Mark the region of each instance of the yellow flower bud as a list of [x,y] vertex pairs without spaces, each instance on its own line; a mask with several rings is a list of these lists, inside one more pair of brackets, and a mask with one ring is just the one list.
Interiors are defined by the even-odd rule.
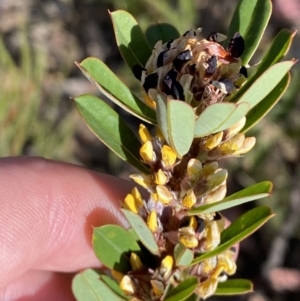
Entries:
[[194,230],[195,232],[198,226],[198,224],[196,218],[193,216],[190,217],[189,226],[192,227]]
[[153,293],[157,296],[161,296],[164,292],[164,286],[162,282],[157,280],[150,280],[151,285],[153,290]]
[[215,172],[218,168],[218,163],[216,162],[210,162],[212,163],[205,164],[202,169],[201,173],[201,177],[205,177],[204,178],[208,177],[213,174],[215,173]]
[[202,169],[202,164],[199,160],[195,159],[190,159],[187,166],[187,173],[189,178],[193,181],[194,181],[198,178],[200,173]]
[[159,184],[156,188],[156,191],[158,199],[162,204],[166,205],[170,203],[173,199],[173,195],[172,194],[167,187],[160,185]]
[[206,299],[212,295],[213,295],[217,288],[218,282],[219,281],[215,278],[208,278],[208,279],[201,283],[200,283],[195,292],[196,292],[199,297],[205,300]]
[[217,187],[225,182],[227,178],[228,173],[226,169],[220,169],[210,177],[208,178],[207,182],[207,186],[209,190],[211,190],[217,188]]
[[234,252],[230,251],[232,250],[228,250],[218,255],[218,266],[222,266],[225,273],[229,275],[233,275],[236,271],[236,264],[234,260]]
[[131,253],[130,257],[130,261],[133,271],[141,271],[143,268],[143,264],[140,259],[138,255],[134,253]]
[[185,235],[181,235],[178,239],[185,247],[189,248],[193,249],[191,248],[196,248],[198,245],[198,241],[196,237],[195,236]]
[[210,150],[217,147],[221,143],[223,136],[223,132],[218,132],[220,133],[215,134],[205,140],[207,141],[204,142],[204,146],[206,150]]
[[229,140],[223,143],[218,147],[217,152],[221,155],[229,155],[234,153],[240,149],[244,142],[245,138],[244,134],[240,133],[238,133],[238,134]]
[[149,163],[153,162],[155,159],[155,154],[153,150],[153,146],[151,141],[147,141],[141,146],[140,151],[140,155],[142,158],[144,162]]
[[201,236],[201,238],[205,237],[205,239],[204,243],[201,244],[201,251],[204,252],[210,251],[214,249],[219,245],[220,241],[220,233],[217,222],[215,221],[210,221],[206,226]]
[[164,145],[161,150],[162,156],[162,160],[166,167],[170,167],[173,166],[176,161],[177,155],[176,157],[176,153],[167,145]]
[[131,278],[127,275],[125,275],[122,279],[120,283],[120,287],[123,292],[127,295],[132,295],[134,294],[136,289],[135,286],[135,285]]
[[134,187],[131,192],[131,193],[134,198],[135,202],[138,207],[143,207],[144,203],[143,205],[143,201],[141,195],[139,191],[136,187]]
[[127,194],[127,196],[125,198],[123,205],[124,208],[133,212],[137,214],[138,212],[138,206],[137,208],[135,200],[132,194]]
[[227,128],[228,134],[227,133],[226,137],[230,138],[236,135],[244,126],[246,122],[246,118],[244,117],[235,124],[228,129]]
[[156,172],[154,182],[158,185],[163,185],[167,183],[168,179],[168,178],[164,172],[160,169],[159,169],[157,173]]
[[225,184],[219,186],[215,189],[206,194],[203,204],[207,204],[220,201],[223,200],[223,199],[226,195],[227,188]]
[[149,132],[147,128],[142,124],[140,124],[139,131],[139,135],[141,140],[143,144],[147,142],[147,141],[151,141],[152,139],[152,137]]
[[254,146],[256,142],[256,138],[254,137],[249,137],[244,140],[243,144],[240,148],[240,149],[235,152],[235,155],[239,155],[244,154],[251,150]]
[[191,188],[187,193],[183,200],[182,201],[182,206],[184,206],[184,207],[189,209],[196,203],[197,199],[195,195],[193,190]]
[[150,176],[143,174],[133,174],[129,176],[138,184],[143,187],[149,190],[151,190],[152,182],[152,180]]
[[157,212],[154,210],[152,210],[148,216],[147,221],[147,225],[151,232],[155,233],[156,232],[158,227],[157,224]]
[[163,278],[166,279],[170,276],[173,266],[174,262],[173,257],[169,255],[168,255],[162,260],[161,264],[160,269],[161,274],[163,274]]

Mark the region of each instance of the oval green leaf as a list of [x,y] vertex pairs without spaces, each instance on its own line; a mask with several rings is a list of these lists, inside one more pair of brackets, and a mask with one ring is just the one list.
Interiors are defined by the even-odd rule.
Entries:
[[165,298],[164,297],[164,301],[181,301],[186,300],[189,296],[193,294],[198,285],[198,278],[193,276],[188,278],[182,282],[176,287],[168,292]]
[[243,117],[245,116],[249,109],[249,105],[246,103],[241,103],[237,106],[236,104],[232,103],[216,103],[207,107],[200,115],[196,121],[195,126],[195,137],[203,137],[216,132],[221,131],[228,128],[237,122]]
[[272,91],[257,105],[251,110],[248,112],[247,117],[245,125],[241,132],[245,133],[247,131],[250,129],[260,121],[277,103],[281,98],[287,89],[289,85],[291,77],[289,72]]
[[131,235],[124,229],[119,226],[115,225],[107,225],[95,228],[94,227],[93,238],[93,245],[94,251],[98,259],[107,267],[124,273],[128,271],[131,267],[129,259],[130,252],[140,252],[140,247]]
[[185,102],[178,100],[168,100],[167,103],[168,130],[169,141],[171,146],[176,153],[179,158],[183,157],[189,150],[192,143],[194,137],[195,125],[195,114],[193,108]]
[[194,265],[204,260],[217,255],[225,251],[250,235],[259,228],[271,218],[274,216],[270,208],[262,206],[253,209],[247,212],[241,216],[231,223],[229,227],[224,230],[221,234],[221,241],[220,245],[213,250],[209,252],[203,254],[196,258],[192,261],[191,265]]
[[146,105],[136,96],[135,96],[125,84],[121,82],[119,78],[100,60],[96,58],[88,58],[83,60],[80,64],[76,63],[84,75],[94,84],[95,84],[102,94],[126,111],[148,123],[156,124],[156,115],[154,111]]
[[151,253],[155,255],[159,255],[159,249],[152,232],[150,230],[143,219],[138,215],[130,211],[125,209],[121,209],[130,224],[135,232],[139,239],[143,244]]
[[219,282],[217,289],[214,294],[215,295],[221,295],[226,296],[243,294],[252,292],[253,290],[253,285],[251,281],[244,279],[231,279],[224,282]]
[[75,276],[72,283],[72,290],[74,295],[78,301],[108,301],[106,300],[114,301],[125,300],[120,298],[120,296],[116,295],[104,282],[100,280],[100,275],[92,269],[88,269],[80,273]]
[[146,30],[145,35],[148,42],[151,48],[154,48],[155,45],[160,39],[164,44],[172,39],[174,40],[181,36],[180,35],[178,31],[173,25],[166,23],[157,23],[159,24],[154,24],[149,26]]
[[174,251],[174,256],[176,264],[176,266],[186,266],[190,264],[194,257],[194,256],[193,252],[189,249],[186,248],[183,244],[179,243],[175,246]]
[[235,11],[231,22],[229,28],[227,36],[230,38],[236,33],[234,32],[239,32],[245,41],[245,49],[241,57],[243,64],[246,65],[250,60],[257,48],[260,42],[271,15],[272,9],[272,4],[270,0],[240,0],[238,5]]
[[144,66],[152,53],[151,49],[140,27],[137,22],[131,14],[123,10],[118,10],[110,13],[114,29],[117,44],[120,52],[124,60],[128,65],[131,70],[133,66],[137,64]]
[[148,168],[139,160],[139,149],[141,145],[140,142],[125,122],[120,117],[117,113],[102,100],[92,95],[82,95],[74,99],[76,107],[78,110],[81,116],[88,126],[100,140],[121,158],[141,171],[145,173],[149,173]]
[[248,103],[251,110],[255,106],[267,96],[279,83],[295,63],[295,59],[290,61],[287,61],[278,63],[272,66],[262,74],[240,98],[237,103]]
[[264,181],[251,186],[244,189],[227,197],[222,200],[217,202],[211,203],[191,209],[189,212],[190,215],[196,215],[200,213],[211,213],[224,210],[233,207],[237,206],[241,204],[255,200],[269,196],[271,192],[273,186],[271,182]]

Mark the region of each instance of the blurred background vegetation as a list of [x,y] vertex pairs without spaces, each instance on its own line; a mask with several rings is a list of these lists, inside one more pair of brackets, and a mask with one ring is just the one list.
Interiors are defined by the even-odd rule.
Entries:
[[[80,61],[88,56],[98,57],[117,73],[125,83],[135,90],[139,89],[138,83],[123,64],[114,40],[112,28],[107,10],[125,9],[134,15],[144,30],[151,24],[157,22],[167,22],[176,26],[181,34],[193,27],[203,27],[204,37],[213,31],[225,33],[233,12],[238,0],[179,0],[175,1],[141,0],[16,0],[12,1],[0,0],[0,157],[21,155],[38,156],[83,165],[88,168],[126,178],[134,170],[121,161],[93,136],[78,115],[69,97],[85,93],[98,94],[96,88],[85,79],[74,65],[74,61]],[[238,264],[237,276],[254,280],[256,293],[230,300],[263,301],[300,300],[300,189],[299,184],[300,174],[299,153],[300,139],[300,96],[299,92],[300,68],[299,62],[292,71],[292,81],[289,89],[275,109],[248,134],[257,136],[257,144],[254,150],[242,158],[234,158],[222,163],[229,171],[228,187],[230,193],[253,183],[270,179],[274,184],[273,196],[260,202],[269,206],[276,212],[277,216],[257,233],[242,243]],[[262,54],[267,48],[278,31],[283,28],[294,30],[300,27],[299,11],[300,4],[299,0],[273,0],[274,12],[256,56],[251,63],[258,63]],[[300,39],[298,33],[287,58],[300,58]],[[255,204],[246,204],[227,212],[227,216],[233,219],[246,210],[250,209]],[[115,108],[135,128],[139,123],[135,118]]]

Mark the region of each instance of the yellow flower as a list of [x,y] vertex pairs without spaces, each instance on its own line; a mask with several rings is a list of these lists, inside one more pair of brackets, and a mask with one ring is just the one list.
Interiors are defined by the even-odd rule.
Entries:
[[187,173],[189,178],[193,181],[197,180],[202,169],[202,164],[199,160],[195,159],[190,159],[187,166]]
[[218,263],[217,257],[215,256],[212,257],[207,259],[202,262],[201,263],[201,273],[203,273],[205,275],[209,275],[216,267]]
[[143,187],[149,190],[151,190],[152,182],[152,180],[150,176],[143,174],[133,174],[129,176],[138,184]]
[[173,196],[172,194],[166,186],[159,185],[156,187],[156,191],[158,199],[162,204],[167,205],[173,200]]
[[130,261],[132,268],[133,271],[141,271],[143,268],[143,264],[140,259],[138,255],[134,253],[131,253],[130,257]]
[[201,239],[205,237],[205,239],[204,243],[201,244],[201,249],[200,247],[201,252],[205,252],[210,251],[214,249],[219,245],[220,241],[220,231],[218,225],[216,221],[212,221],[208,223],[207,223],[205,228],[201,235]]
[[162,156],[162,160],[165,166],[165,167],[169,167],[173,166],[176,161],[176,157],[177,158],[176,154],[168,145],[164,145],[161,150]]
[[172,256],[168,255],[162,260],[160,268],[160,272],[163,276],[164,279],[167,279],[170,275],[173,267],[174,261]]
[[217,147],[220,143],[222,140],[223,136],[223,132],[219,132],[219,133],[213,135],[206,139],[204,143],[204,146],[206,150],[210,150]]
[[180,228],[179,231],[179,237],[178,239],[185,247],[190,248],[196,248],[198,245],[198,240],[195,236],[195,232],[193,228],[189,226],[189,227]]
[[215,278],[208,278],[208,279],[201,283],[199,285],[196,290],[197,295],[201,298],[205,300],[206,299],[212,295],[213,295],[217,288],[218,282],[219,281]]
[[139,131],[139,135],[142,142],[142,143],[146,143],[147,141],[151,141],[152,139],[152,137],[149,132],[147,128],[142,124],[140,124]]
[[133,188],[131,194],[127,194],[127,195],[125,198],[123,206],[124,208],[129,210],[137,214],[138,214],[139,210],[139,208],[142,208],[143,206],[143,202],[140,194],[137,188]]
[[235,152],[235,155],[239,155],[244,154],[251,150],[254,146],[256,141],[256,138],[254,137],[249,137],[244,140],[243,144],[238,151]]
[[203,166],[201,173],[201,177],[206,178],[210,176],[215,173],[215,172],[218,168],[218,163],[216,162],[210,162],[212,163],[208,163]]
[[189,209],[196,203],[197,199],[195,195],[193,190],[191,188],[187,193],[185,197],[183,198],[182,203],[182,204],[184,207]]
[[168,179],[168,178],[164,172],[160,169],[159,169],[157,173],[156,172],[154,182],[158,185],[165,185],[167,183]]
[[159,296],[161,296],[164,292],[164,286],[162,282],[157,280],[150,280],[151,285],[153,290],[154,295]]
[[228,172],[227,171],[226,169],[221,169],[217,171],[216,172],[208,178],[207,182],[207,186],[209,190],[212,190],[216,188],[220,185],[224,183],[226,181]]
[[220,185],[215,189],[206,194],[205,198],[204,203],[207,204],[220,201],[226,196],[226,193],[227,189],[226,184],[221,184],[223,185]]
[[246,122],[246,118],[244,117],[235,124],[226,130],[227,132],[226,138],[229,139],[236,135],[244,126]]
[[151,162],[155,161],[155,154],[153,150],[153,146],[151,141],[148,140],[141,146],[140,151],[140,156],[142,157],[143,161],[147,163],[151,163]]
[[158,227],[157,222],[157,212],[154,210],[152,210],[148,216],[147,221],[147,225],[151,232],[155,233],[156,232]]
[[120,287],[123,292],[127,295],[133,295],[135,293],[136,289],[135,285],[131,278],[127,275],[125,275],[122,279],[120,283]]

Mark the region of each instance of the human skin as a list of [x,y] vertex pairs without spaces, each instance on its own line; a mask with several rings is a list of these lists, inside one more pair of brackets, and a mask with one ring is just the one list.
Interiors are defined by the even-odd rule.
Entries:
[[74,165],[52,161],[40,158],[18,157],[0,159],[0,301],[54,301],[74,301],[71,291],[71,282],[75,272],[90,267],[100,267],[99,262],[93,252],[91,243],[93,227],[109,224],[127,225],[119,209],[124,196],[131,190],[133,184],[124,180],[101,174]]

